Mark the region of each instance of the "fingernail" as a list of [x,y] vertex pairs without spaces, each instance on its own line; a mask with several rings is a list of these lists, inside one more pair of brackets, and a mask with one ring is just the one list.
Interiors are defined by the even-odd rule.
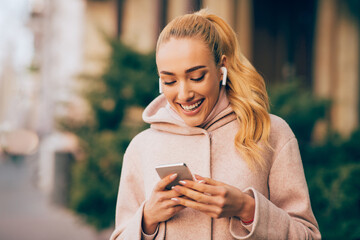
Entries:
[[174,180],[177,176],[177,173],[174,174],[170,176],[170,180]]
[[205,183],[206,183],[205,180],[201,180],[197,183],[202,183],[200,184]]
[[184,181],[179,181],[180,184],[185,185],[186,185],[186,182]]
[[170,199],[176,202],[178,202],[180,201],[176,198],[172,198]]
[[172,186],[171,189],[173,190],[175,187],[176,186]]

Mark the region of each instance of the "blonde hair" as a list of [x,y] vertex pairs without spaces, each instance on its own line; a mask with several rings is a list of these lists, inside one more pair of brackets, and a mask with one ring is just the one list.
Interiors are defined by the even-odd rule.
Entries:
[[219,67],[222,55],[225,55],[227,60],[228,75],[226,91],[231,105],[236,115],[240,128],[235,137],[235,146],[246,162],[251,169],[264,169],[267,164],[261,153],[266,150],[257,143],[265,143],[261,146],[269,147],[270,124],[268,96],[266,90],[265,83],[262,77],[242,54],[235,33],[232,29],[224,20],[217,16],[209,13],[204,9],[192,14],[187,14],[176,18],[169,23],[163,30],[158,38],[157,47],[157,51],[162,44],[173,38],[196,38],[200,39],[206,44],[214,55],[215,63]]

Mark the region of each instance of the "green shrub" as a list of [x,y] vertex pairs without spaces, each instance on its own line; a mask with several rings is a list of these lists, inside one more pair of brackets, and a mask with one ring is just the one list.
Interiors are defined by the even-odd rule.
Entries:
[[274,88],[270,92],[271,105],[273,113],[282,117],[287,121],[298,139],[311,199],[312,207],[319,224],[323,239],[360,239],[360,231],[358,227],[360,223],[360,150],[359,146],[360,140],[360,130],[354,132],[349,139],[344,139],[330,129],[323,144],[315,144],[311,142],[311,134],[316,122],[326,116],[327,109],[330,106],[328,101],[320,100],[313,97],[310,91],[305,89],[300,86],[299,82],[294,81]]
[[356,230],[360,224],[360,193],[358,189],[360,189],[360,149],[355,147],[360,141],[360,132],[359,130],[354,133],[350,139],[345,140],[336,135],[328,138],[327,142],[319,146],[308,146],[303,155],[305,169],[307,174],[313,209],[316,216],[325,239],[360,239],[360,231]]
[[305,89],[296,79],[287,83],[273,87],[269,92],[271,108],[271,112],[276,115],[280,116],[286,120],[291,127],[298,140],[300,145],[311,143],[311,137],[315,124],[319,119],[323,119],[329,106],[329,101],[321,99],[317,99],[313,97],[311,91]]
[[70,207],[90,223],[99,229],[113,226],[118,187],[121,170],[123,154],[130,141],[145,126],[126,126],[123,120],[127,109],[134,106],[144,107],[156,96],[158,84],[156,73],[155,59],[154,54],[142,55],[133,51],[117,41],[111,41],[112,53],[107,70],[101,78],[89,77],[82,77],[87,87],[83,94],[90,107],[92,115],[87,122],[75,122],[69,119],[63,119],[60,123],[62,129],[75,133],[80,140],[83,157],[74,164],[72,172],[72,183],[70,187]]

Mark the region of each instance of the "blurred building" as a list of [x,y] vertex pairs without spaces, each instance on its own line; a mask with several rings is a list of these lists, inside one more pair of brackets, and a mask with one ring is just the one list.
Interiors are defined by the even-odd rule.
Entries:
[[[119,38],[131,47],[141,52],[153,52],[159,32],[174,17],[206,7],[212,12],[224,18],[237,32],[242,50],[263,76],[268,84],[285,82],[294,77],[300,78],[307,86],[312,88],[315,94],[334,101],[328,123],[346,137],[359,126],[359,41],[359,9],[357,0],[312,0],[294,1],[278,0],[274,1],[260,0],[84,0],[30,0],[31,17],[28,25],[34,35],[35,55],[29,76],[32,80],[31,100],[21,126],[33,129],[39,134],[41,142],[40,148],[39,183],[43,190],[50,193],[54,189],[55,167],[55,153],[72,151],[76,142],[72,137],[57,132],[56,122],[59,117],[68,116],[86,120],[87,110],[77,91],[86,86],[79,84],[78,78],[85,74],[95,76],[101,75],[107,65],[110,49],[106,40],[107,37]],[[9,95],[11,84],[5,85],[2,79],[0,93]],[[12,68],[8,67],[8,71],[1,74],[7,79],[13,75]],[[319,124],[318,132],[327,130],[324,124]]]
[[[16,153],[26,152],[30,148],[22,148],[22,144],[17,144],[22,141],[15,142],[15,145],[9,146],[8,138],[11,140],[13,136],[23,133],[25,133],[22,140],[26,140],[31,141],[35,139],[30,145],[36,145],[36,135],[28,131],[23,131],[19,129],[32,128],[31,124],[30,113],[35,99],[36,89],[36,83],[32,77],[27,72],[27,67],[30,65],[33,54],[33,42],[32,33],[25,25],[30,16],[26,12],[26,0],[20,0],[18,1],[2,1],[0,8],[0,157],[3,149],[9,150],[10,149]],[[35,138],[26,138],[31,135],[35,135]]]

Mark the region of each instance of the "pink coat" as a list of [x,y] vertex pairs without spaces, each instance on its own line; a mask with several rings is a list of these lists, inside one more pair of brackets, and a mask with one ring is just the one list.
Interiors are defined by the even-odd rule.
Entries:
[[252,239],[322,239],[317,224],[311,208],[307,184],[305,178],[297,141],[294,135],[286,122],[277,116],[271,115],[271,126],[270,143],[275,151],[264,153],[264,157],[268,162],[268,168],[264,171],[255,173],[250,170],[235,148],[234,143],[234,137],[240,127],[230,106],[215,117],[205,128],[189,127],[174,118],[165,107],[167,101],[162,94],[152,102],[145,110],[143,116],[145,122],[151,123],[151,128],[144,131],[136,136],[129,145],[124,157],[116,211],[116,227],[110,239],[141,239],[141,223],[144,203],[150,196],[155,184],[160,180],[155,170],[155,165],[185,162],[193,173],[227,183],[240,189],[254,197],[256,205],[254,222],[250,227],[246,227],[236,218],[229,218],[213,219],[206,215],[190,208],[184,209],[168,221],[161,223],[155,239],[194,239],[199,240]]

